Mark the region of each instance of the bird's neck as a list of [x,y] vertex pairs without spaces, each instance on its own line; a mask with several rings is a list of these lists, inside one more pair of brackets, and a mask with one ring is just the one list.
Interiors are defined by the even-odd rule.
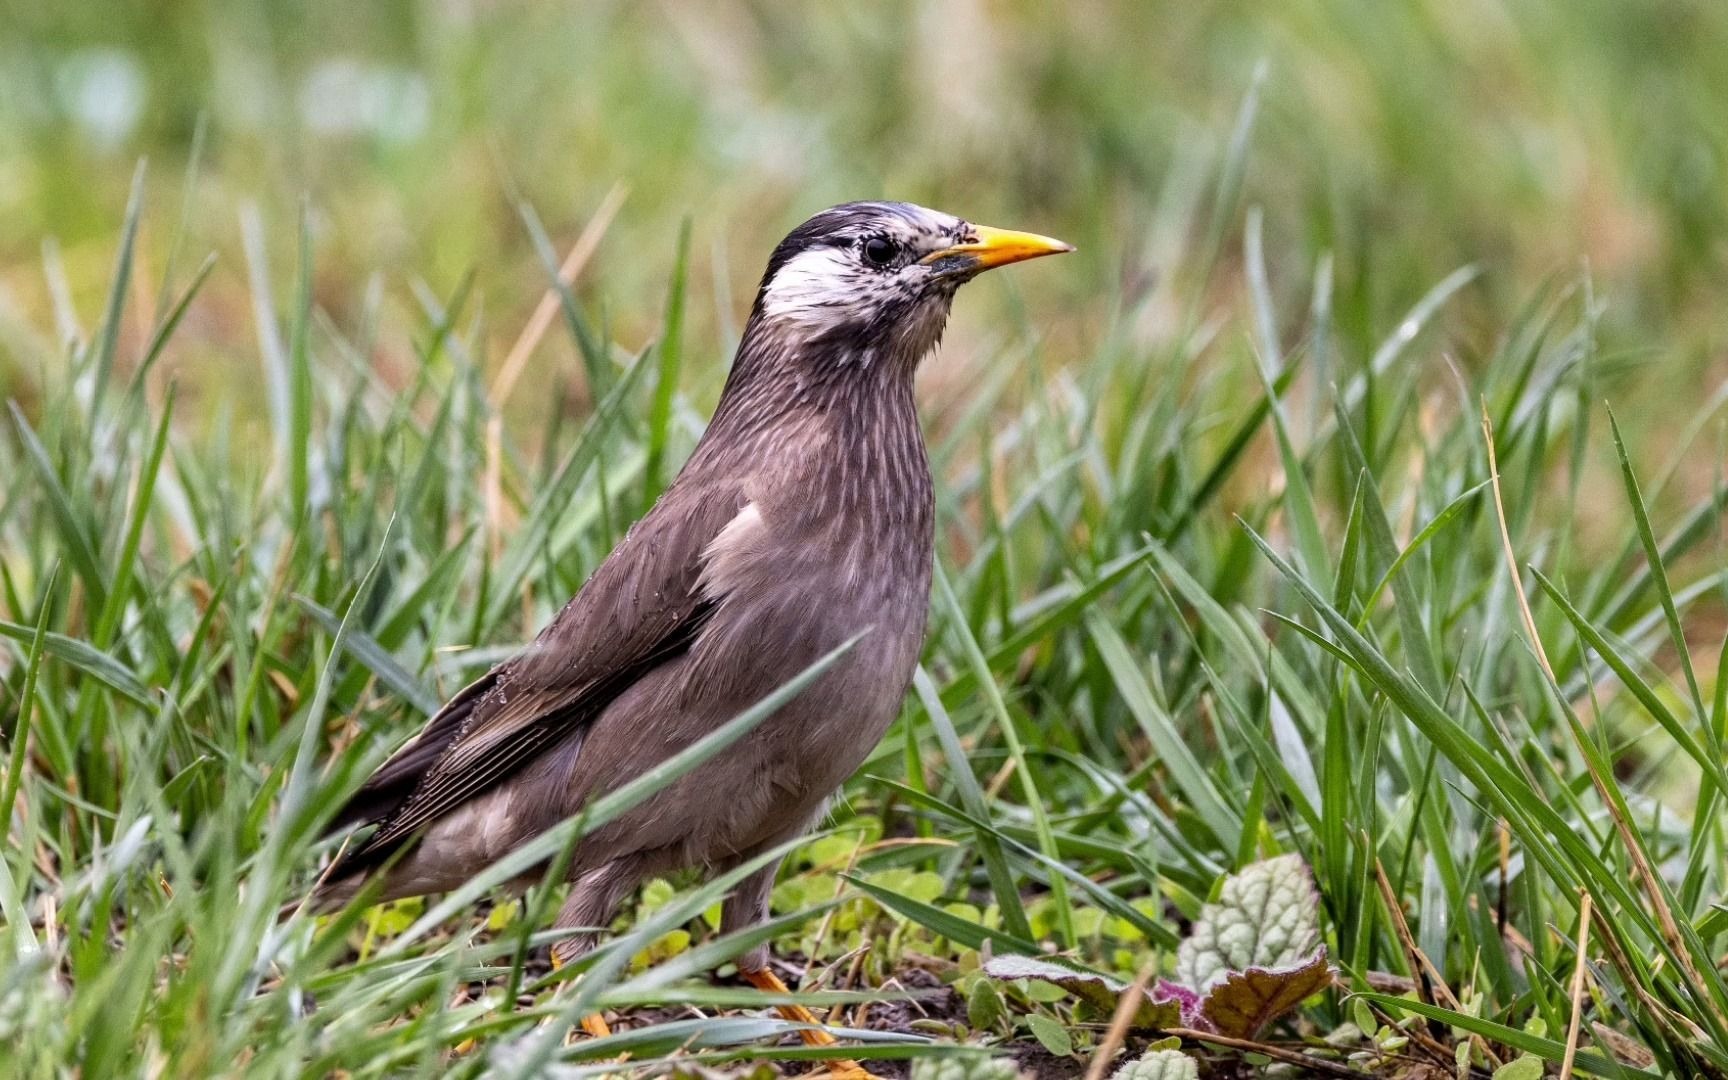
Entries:
[[[807,478],[812,513],[866,526],[929,535],[932,517],[931,479],[912,389],[917,360],[884,355],[867,342],[854,343],[859,355],[792,353],[800,347],[753,317],[710,425],[693,457],[727,472],[748,474],[765,470],[801,473]],[[805,343],[804,348],[844,349],[844,343]]]
[[881,435],[907,437],[920,442],[912,384],[916,368],[928,346],[906,356],[899,342],[871,337],[808,336],[764,318],[759,309],[749,320],[709,428],[710,439],[747,444],[776,435],[816,426],[831,434],[867,440],[878,427]]

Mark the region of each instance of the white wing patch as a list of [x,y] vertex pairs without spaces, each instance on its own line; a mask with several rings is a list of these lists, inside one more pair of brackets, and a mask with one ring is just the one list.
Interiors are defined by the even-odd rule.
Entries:
[[711,600],[717,600],[743,583],[749,574],[752,566],[761,556],[768,541],[769,531],[756,504],[751,501],[710,541],[703,554],[704,567],[700,580],[704,595]]

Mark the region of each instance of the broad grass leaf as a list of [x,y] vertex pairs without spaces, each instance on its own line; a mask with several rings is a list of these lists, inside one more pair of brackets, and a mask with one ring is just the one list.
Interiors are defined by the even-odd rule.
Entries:
[[1031,1014],[1026,1017],[1027,1026],[1039,1043],[1050,1053],[1059,1057],[1067,1057],[1073,1053],[1073,1041],[1068,1029],[1054,1019],[1038,1014]]
[[[86,642],[51,631],[42,635],[41,652],[56,659],[97,680],[143,708],[152,709],[156,707],[150,692],[139,678],[119,660],[94,648]],[[36,632],[33,627],[18,623],[0,620],[0,636],[27,643],[35,640]]]

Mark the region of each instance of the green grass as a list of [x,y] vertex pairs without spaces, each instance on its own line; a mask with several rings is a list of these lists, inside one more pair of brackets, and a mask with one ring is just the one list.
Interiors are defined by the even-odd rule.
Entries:
[[[1123,84],[1135,56],[1017,13],[997,28],[1004,49],[1052,42],[1001,112],[1016,168],[980,178],[986,148],[966,141],[947,159],[901,99],[867,94],[843,64],[840,91],[788,113],[863,134],[828,161],[767,176],[760,160],[729,173],[689,82],[656,66],[644,16],[613,14],[616,50],[593,52],[592,90],[618,157],[574,180],[586,208],[619,175],[633,191],[510,398],[497,395],[500,363],[580,228],[555,150],[506,125],[500,148],[519,187],[435,165],[426,144],[376,151],[343,186],[343,152],[309,157],[311,199],[277,198],[215,106],[213,153],[157,131],[186,169],[101,165],[89,190],[68,191],[69,136],[37,133],[19,161],[37,233],[6,250],[0,384],[16,400],[0,443],[0,804],[10,808],[0,881],[0,1033],[14,1074],[521,1075],[628,1051],[643,1074],[674,1057],[732,1068],[804,1068],[761,995],[708,975],[755,941],[717,936],[710,913],[728,881],[653,883],[582,968],[548,974],[543,961],[556,887],[511,902],[488,891],[277,922],[315,877],[333,802],[454,689],[535,632],[650,503],[700,434],[757,264],[799,212],[859,190],[900,193],[1080,241],[1080,254],[974,285],[923,388],[942,523],[928,649],[905,710],[819,836],[793,850],[766,934],[843,1026],[882,1027],[848,1052],[892,1059],[988,1048],[1078,1076],[1108,1024],[1034,984],[981,990],[980,955],[1037,944],[1123,978],[1170,969],[1174,945],[1229,870],[1289,851],[1313,867],[1323,938],[1342,980],[1266,1036],[1388,1074],[1471,1044],[1477,1075],[1528,1052],[1558,1068],[1577,1018],[1580,1074],[1727,1075],[1728,663],[1721,380],[1709,376],[1721,282],[1721,207],[1643,159],[1658,150],[1715,169],[1723,141],[1707,122],[1625,130],[1619,94],[1569,99],[1552,154],[1591,153],[1647,247],[1585,268],[1550,231],[1576,210],[1526,159],[1519,126],[1583,78],[1634,71],[1648,94],[1697,105],[1721,80],[1725,22],[1699,8],[1672,64],[1641,67],[1647,25],[1596,4],[1520,14],[1524,45],[1489,43],[1436,10],[1331,4],[1321,14],[1111,23],[1163,57],[1198,39],[1212,83],[1159,111]],[[809,89],[800,62],[837,64],[860,39],[890,69],[933,32],[900,8],[785,41],[759,11],[727,55],[787,103]],[[495,81],[538,17],[515,14],[465,43],[418,41],[436,90],[517,121],[533,111]],[[1511,55],[1505,82],[1447,98],[1435,52]],[[425,215],[416,243],[441,249],[371,284],[388,245],[364,225]],[[439,114],[429,143],[476,155],[488,125]],[[597,1007],[622,1016],[615,1042],[564,1044],[569,1022]],[[521,855],[521,866],[557,852],[653,778]],[[552,52],[523,53],[524,83],[551,80]],[[1591,905],[1580,998],[1573,996],[1583,895]],[[1074,1056],[1053,1062],[1038,1035],[1067,1028]],[[483,73],[466,89],[442,82],[464,57]],[[1454,161],[1444,144],[1477,136],[1479,161]],[[228,185],[261,190],[262,208],[239,211]],[[674,119],[643,135],[642,115],[671,101]],[[749,210],[753,184],[788,205]],[[492,201],[428,210],[473,189]],[[1341,96],[1312,80],[1353,71]],[[166,37],[144,54],[173,71]]]

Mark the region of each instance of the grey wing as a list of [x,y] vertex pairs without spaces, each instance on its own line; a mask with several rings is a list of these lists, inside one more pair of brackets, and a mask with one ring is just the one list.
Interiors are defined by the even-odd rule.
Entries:
[[545,750],[583,728],[616,697],[653,668],[684,652],[700,631],[712,605],[701,586],[703,551],[742,505],[736,486],[674,486],[613,552],[531,646],[458,694],[414,739],[384,763],[337,814],[337,823],[376,822],[379,828],[331,869],[325,880],[345,878],[378,865],[430,823],[496,786]]

